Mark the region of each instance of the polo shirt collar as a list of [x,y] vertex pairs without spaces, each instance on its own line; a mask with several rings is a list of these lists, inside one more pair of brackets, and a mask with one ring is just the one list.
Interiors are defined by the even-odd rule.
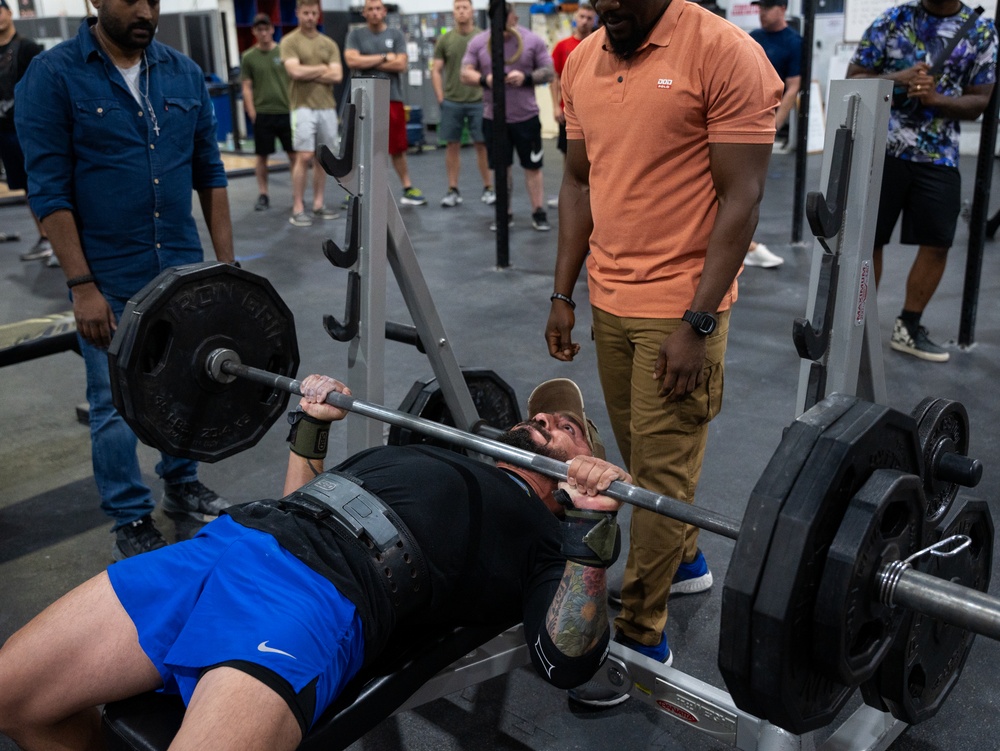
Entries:
[[[648,46],[667,47],[671,41],[673,33],[687,4],[687,0],[671,0],[667,7],[645,41],[636,51],[636,56]],[[605,50],[610,51],[610,45],[606,39],[602,46]]]

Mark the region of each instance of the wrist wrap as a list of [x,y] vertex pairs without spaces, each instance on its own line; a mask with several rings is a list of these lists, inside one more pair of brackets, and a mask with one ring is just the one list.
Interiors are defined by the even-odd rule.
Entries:
[[561,523],[561,540],[560,551],[567,559],[585,566],[597,568],[607,568],[615,562],[620,552],[621,542],[616,513],[574,508],[565,491],[556,491],[556,497],[563,506],[569,505],[566,510],[564,519]]
[[318,420],[308,415],[304,411],[296,410],[288,413],[288,420],[291,426],[287,440],[291,451],[296,454],[308,459],[322,459],[326,457],[328,444],[329,422]]

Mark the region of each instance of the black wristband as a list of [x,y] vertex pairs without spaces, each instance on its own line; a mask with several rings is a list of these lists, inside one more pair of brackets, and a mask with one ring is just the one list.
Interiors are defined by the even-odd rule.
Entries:
[[482,74],[481,73],[480,82],[480,86],[483,88],[488,88],[488,80],[486,75]]
[[523,87],[529,87],[533,88],[535,85],[533,78],[531,74],[525,74],[524,80],[522,84]]
[[312,417],[299,409],[288,413],[288,420],[291,426],[287,441],[292,452],[307,459],[324,459],[327,453],[329,429],[330,423]]
[[89,283],[96,283],[96,278],[91,274],[74,277],[67,280],[66,284],[67,288],[72,289],[73,287]]
[[620,531],[617,524],[617,512],[601,511],[575,508],[568,492],[560,488],[554,492],[554,498],[565,510],[563,520],[560,525],[561,533],[560,553],[569,561],[593,568],[606,568],[614,564],[619,555],[621,547]]
[[568,304],[572,309],[576,310],[576,303],[569,296],[556,292],[549,297],[551,301],[559,300]]

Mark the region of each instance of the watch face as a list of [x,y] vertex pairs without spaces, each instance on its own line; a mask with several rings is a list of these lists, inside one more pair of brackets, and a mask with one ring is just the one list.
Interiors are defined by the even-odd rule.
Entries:
[[716,319],[708,313],[687,311],[682,319],[691,324],[695,331],[702,335],[708,335],[712,333],[716,326]]

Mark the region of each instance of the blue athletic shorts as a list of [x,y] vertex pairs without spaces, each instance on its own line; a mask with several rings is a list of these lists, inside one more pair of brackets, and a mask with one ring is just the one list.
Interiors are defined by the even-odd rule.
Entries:
[[305,734],[363,664],[364,643],[362,625],[354,606],[328,581],[282,548],[271,535],[241,526],[226,515],[204,527],[193,539],[116,563],[107,570],[115,592],[137,629],[140,645],[162,676],[164,692],[179,694],[187,705],[200,676],[206,669],[225,665],[245,671],[275,690],[290,706]]

